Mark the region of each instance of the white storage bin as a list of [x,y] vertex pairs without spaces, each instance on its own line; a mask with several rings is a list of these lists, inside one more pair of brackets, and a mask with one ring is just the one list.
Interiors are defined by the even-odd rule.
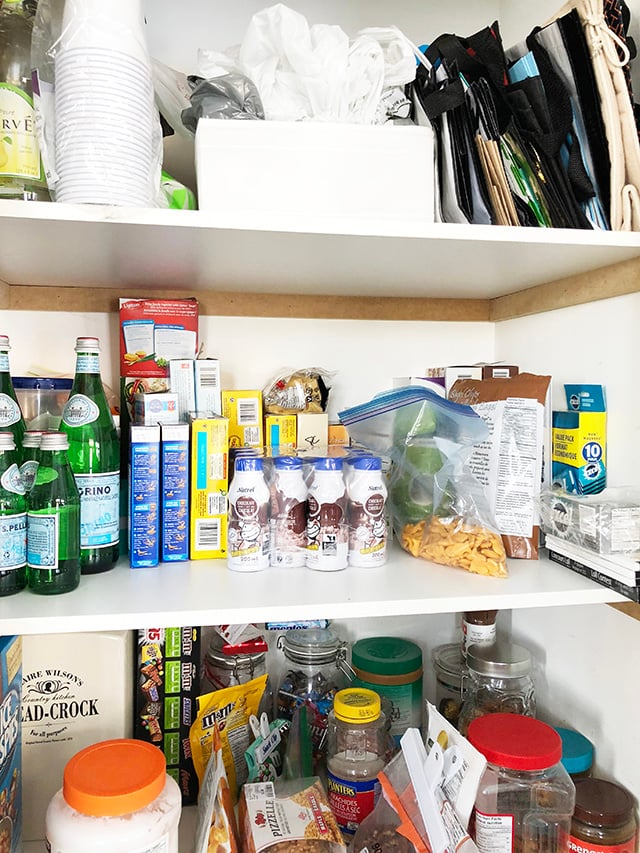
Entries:
[[256,217],[278,218],[278,227],[299,227],[305,219],[324,220],[328,223],[348,219],[434,222],[434,149],[432,128],[407,125],[366,125],[314,122],[280,122],[276,121],[200,119],[196,132],[195,150],[199,209],[226,215],[236,224],[240,215],[255,224]]

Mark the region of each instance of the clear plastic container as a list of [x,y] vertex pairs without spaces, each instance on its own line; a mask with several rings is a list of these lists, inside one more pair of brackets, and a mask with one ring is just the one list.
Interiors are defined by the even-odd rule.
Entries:
[[375,691],[357,687],[343,689],[336,694],[333,708],[329,713],[327,725],[327,786],[329,803],[341,830],[347,838],[353,837],[361,821],[372,812],[380,791],[380,784],[377,777],[386,764],[388,740],[386,718],[381,709],[380,697]]
[[[202,692],[214,691],[246,683],[257,677],[267,675],[266,658],[268,646],[265,640],[261,637],[242,643],[233,645],[225,642],[220,635],[214,632],[204,657],[203,670],[204,683]],[[273,693],[270,679],[268,679],[263,698],[260,704],[260,712],[265,711],[271,720],[273,713]]]
[[534,717],[536,709],[534,685],[531,672],[532,664],[530,652],[525,648],[499,638],[494,644],[486,646],[471,645],[467,650],[467,669],[463,677],[463,705],[459,716],[458,727],[461,733],[465,736],[472,720],[487,714],[503,713],[518,714]]
[[68,762],[64,770],[63,787],[52,798],[46,813],[46,829],[47,849],[52,853],[149,853],[160,850],[164,853],[178,853],[178,828],[181,812],[181,794],[178,785],[166,772],[165,756],[157,747],[142,741],[126,739],[99,742],[82,750]]
[[477,791],[470,832],[480,853],[566,853],[575,799],[575,785],[561,763],[562,746],[559,734],[550,726],[538,720],[515,714],[490,714],[471,721],[467,736],[472,745],[484,755],[488,762]]
[[293,629],[288,631],[278,639],[278,646],[283,652],[287,666],[285,673],[280,682],[277,695],[277,717],[285,719],[292,719],[295,708],[303,703],[307,704],[311,727],[315,769],[316,773],[322,770],[326,754],[326,721],[336,693],[348,685],[351,675],[350,670],[346,662],[346,644],[329,629],[314,628],[301,630]]

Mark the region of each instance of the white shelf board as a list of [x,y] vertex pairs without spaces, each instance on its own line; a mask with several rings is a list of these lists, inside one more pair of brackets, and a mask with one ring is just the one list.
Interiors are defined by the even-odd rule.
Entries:
[[82,286],[208,289],[253,292],[378,296],[413,296],[451,298],[491,298],[640,256],[640,234],[634,233],[420,223],[415,221],[349,220],[319,221],[308,214],[286,222],[273,219],[230,221],[225,213],[76,205],[0,200],[0,281],[17,285]]
[[0,634],[28,634],[130,629],[161,626],[229,624],[323,618],[337,619],[458,612],[468,610],[520,608],[625,601],[621,596],[546,559],[535,561],[509,561],[509,579],[498,579],[471,575],[465,571],[418,560],[395,547],[386,566],[368,569],[350,567],[340,572],[324,573],[301,569],[269,569],[263,572],[243,574],[228,570],[225,560],[164,564],[154,568],[131,570],[123,559],[112,571],[82,578],[78,590],[60,596],[39,596],[27,590],[0,600]]

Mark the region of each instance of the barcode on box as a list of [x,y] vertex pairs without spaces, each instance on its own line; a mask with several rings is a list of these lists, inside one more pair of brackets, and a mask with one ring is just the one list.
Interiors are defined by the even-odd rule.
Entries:
[[207,496],[207,503],[208,515],[212,516],[225,514],[227,512],[226,495],[217,493],[209,493]]
[[196,548],[202,550],[216,550],[220,548],[220,519],[196,519]]
[[209,388],[216,388],[218,385],[217,367],[200,367],[199,377],[201,385]]
[[237,421],[239,425],[256,424],[259,420],[259,401],[256,399],[238,399],[237,404]]

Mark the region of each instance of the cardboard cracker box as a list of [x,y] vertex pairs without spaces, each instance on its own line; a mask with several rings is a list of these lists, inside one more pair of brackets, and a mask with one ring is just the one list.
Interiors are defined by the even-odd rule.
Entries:
[[263,446],[263,413],[262,392],[258,390],[222,390],[222,415],[229,420],[229,445],[231,447]]
[[229,424],[226,418],[213,416],[207,417],[193,416],[191,421],[190,474],[190,527],[189,548],[190,560],[226,557],[227,552],[227,513]]
[[189,451],[190,427],[188,423],[168,424],[162,423],[161,428],[161,506],[162,562],[188,561],[189,541]]
[[159,559],[160,511],[160,426],[140,426],[132,425],[130,429],[129,498],[129,548],[130,564],[132,568],[157,566]]

